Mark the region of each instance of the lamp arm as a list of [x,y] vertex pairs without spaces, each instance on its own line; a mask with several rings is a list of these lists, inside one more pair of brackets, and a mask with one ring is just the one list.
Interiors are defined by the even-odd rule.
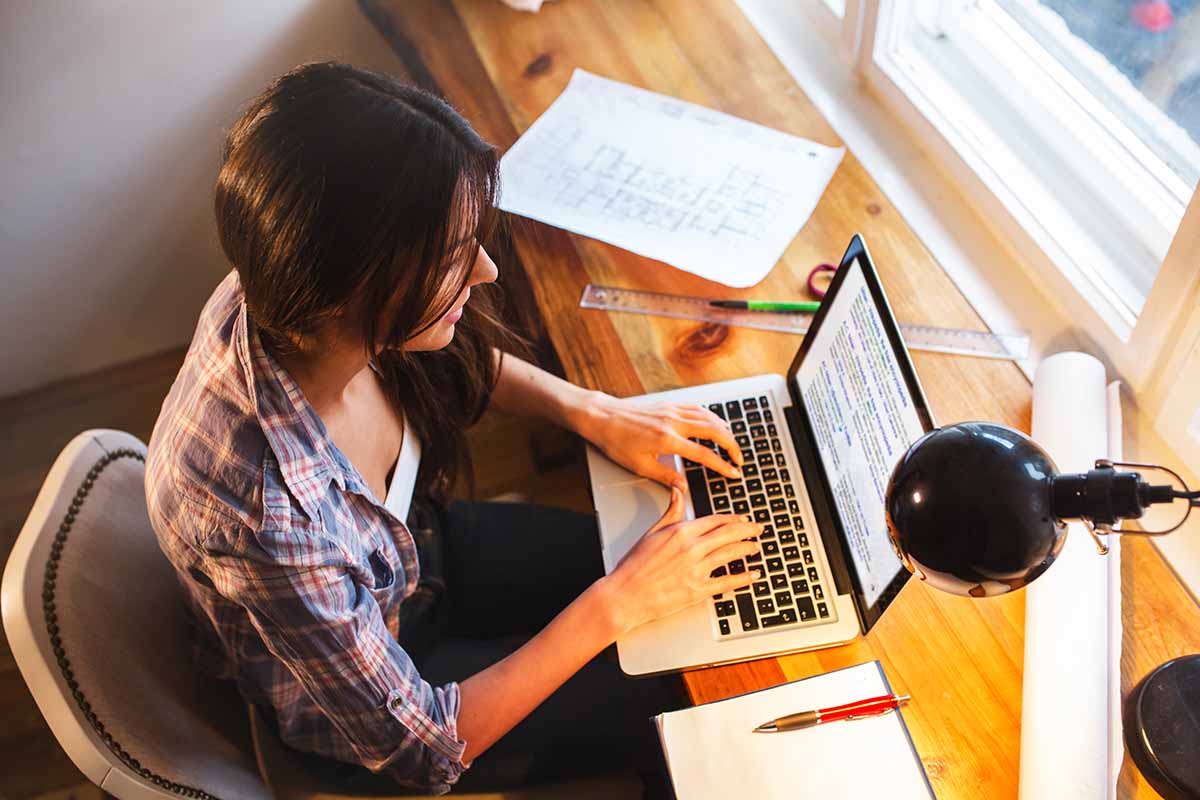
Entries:
[[[1060,516],[1056,505],[1056,517],[1081,517],[1101,555],[1106,554],[1109,548],[1099,537],[1114,534],[1157,537],[1169,534],[1180,528],[1187,520],[1193,507],[1199,507],[1200,492],[1192,492],[1178,473],[1164,466],[1135,462],[1116,462],[1105,459],[1098,459],[1093,470],[1084,475],[1056,475],[1051,487],[1061,479],[1069,488],[1078,488],[1082,479],[1083,489],[1072,494],[1059,490],[1054,499],[1065,498],[1062,507],[1067,513]],[[1123,520],[1139,518],[1149,505],[1173,502],[1177,499],[1188,499],[1182,516],[1176,524],[1163,530],[1149,531],[1114,526]],[[1117,467],[1159,471],[1169,474],[1184,490],[1180,491],[1169,485],[1152,485],[1142,481],[1139,472],[1116,472]],[[1088,488],[1100,497],[1089,498]]]

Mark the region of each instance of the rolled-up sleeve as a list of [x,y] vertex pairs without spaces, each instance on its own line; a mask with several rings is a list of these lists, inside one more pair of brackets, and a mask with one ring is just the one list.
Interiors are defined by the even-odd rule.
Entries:
[[341,741],[289,740],[288,708],[275,708],[282,736],[291,746],[325,755],[351,753],[356,761],[374,772],[386,771],[401,783],[439,793],[447,792],[464,769],[462,757],[466,744],[458,738],[459,687],[454,682],[436,688],[422,679],[409,656],[390,635],[372,591],[354,579],[336,544],[321,536],[284,531],[243,531],[238,532],[236,547],[208,549],[206,561],[215,590],[243,609],[268,650],[288,669],[311,701],[330,721],[327,737],[340,737]]

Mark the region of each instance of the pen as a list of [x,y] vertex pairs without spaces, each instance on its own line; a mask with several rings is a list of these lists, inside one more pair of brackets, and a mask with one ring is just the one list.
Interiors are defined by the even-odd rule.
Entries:
[[804,728],[843,719],[854,719],[885,714],[899,707],[900,703],[910,700],[908,695],[885,695],[828,708],[801,712],[785,716],[765,723],[753,731],[762,733],[782,732]]
[[816,312],[819,307],[819,303],[806,301],[798,302],[778,302],[756,301],[724,300],[712,300],[708,304],[713,307],[743,310],[792,313],[809,312]]

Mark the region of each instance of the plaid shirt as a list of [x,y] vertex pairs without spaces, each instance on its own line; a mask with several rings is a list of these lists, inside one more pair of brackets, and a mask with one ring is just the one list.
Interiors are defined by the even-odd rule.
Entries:
[[293,747],[391,774],[402,783],[443,793],[459,778],[465,746],[455,731],[460,697],[457,683],[435,688],[426,683],[396,639],[401,601],[416,591],[419,567],[414,539],[404,523],[390,514],[335,445],[297,385],[264,348],[248,312],[235,271],[222,282],[204,308],[184,365],[165,401],[150,442],[145,481],[149,512],[161,547],[174,566],[196,618],[200,657],[217,676],[234,678],[247,701],[274,709],[282,738]]

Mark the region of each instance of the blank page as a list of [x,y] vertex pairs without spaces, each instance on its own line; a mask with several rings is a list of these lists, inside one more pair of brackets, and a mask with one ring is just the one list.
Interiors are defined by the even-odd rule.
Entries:
[[801,730],[769,734],[751,732],[762,723],[796,712],[838,705],[891,693],[879,662],[875,661],[730,699],[665,714],[656,719],[678,800],[749,798],[756,800],[808,798],[878,798],[927,800],[934,796],[899,712],[866,719],[832,722]]

